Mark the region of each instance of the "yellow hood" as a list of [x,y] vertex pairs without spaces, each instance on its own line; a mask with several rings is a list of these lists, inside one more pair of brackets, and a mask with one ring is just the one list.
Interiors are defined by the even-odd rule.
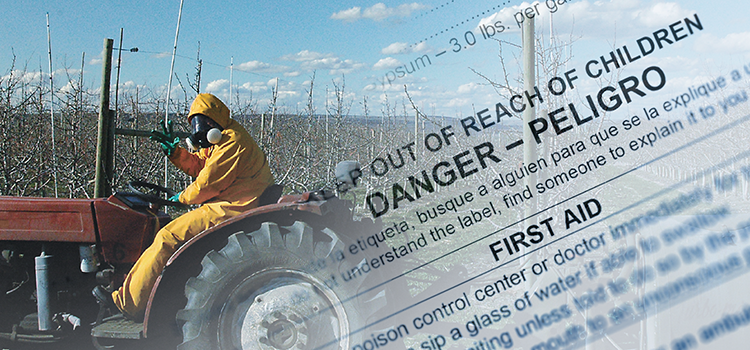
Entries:
[[189,122],[191,120],[193,115],[202,114],[207,116],[217,123],[223,128],[227,128],[230,123],[229,110],[225,104],[217,97],[211,94],[204,93],[197,96],[191,106],[188,118]]

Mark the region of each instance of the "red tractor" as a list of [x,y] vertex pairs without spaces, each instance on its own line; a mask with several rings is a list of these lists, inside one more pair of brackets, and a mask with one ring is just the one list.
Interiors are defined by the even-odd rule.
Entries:
[[341,281],[340,273],[356,268],[358,262],[344,257],[347,242],[377,228],[376,223],[353,220],[351,203],[323,192],[282,196],[280,187],[271,185],[261,198],[261,206],[203,232],[186,243],[173,255],[152,291],[144,321],[140,323],[103,313],[90,292],[98,284],[117,286],[144,249],[148,247],[157,231],[171,219],[160,208],[166,201],[152,191],[173,192],[155,185],[134,182],[129,190],[118,192],[108,198],[70,199],[0,197],[0,349],[21,347],[25,344],[55,343],[54,348],[80,348],[80,340],[91,338],[97,349],[135,346],[142,349],[349,349],[364,335],[351,331],[360,329],[384,304],[378,289],[368,285],[369,275],[349,282]]

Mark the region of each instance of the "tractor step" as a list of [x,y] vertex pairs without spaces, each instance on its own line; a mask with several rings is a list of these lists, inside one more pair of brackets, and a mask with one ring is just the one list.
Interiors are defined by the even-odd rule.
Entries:
[[91,332],[91,336],[99,338],[120,339],[143,339],[143,323],[138,323],[128,319],[126,319],[123,315],[119,314],[104,319],[101,324],[94,327]]

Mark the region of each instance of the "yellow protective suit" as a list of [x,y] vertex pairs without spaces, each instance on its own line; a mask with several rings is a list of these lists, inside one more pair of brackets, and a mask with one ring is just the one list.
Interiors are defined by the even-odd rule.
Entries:
[[188,118],[198,114],[206,115],[223,128],[221,140],[213,146],[191,153],[178,146],[169,159],[175,166],[196,179],[179,195],[179,201],[186,204],[202,204],[199,208],[176,218],[158,232],[152,244],[140,257],[130,271],[121,287],[112,293],[115,304],[126,316],[135,319],[141,319],[153,286],[171,255],[186,241],[201,232],[232,217],[257,206],[256,200],[266,188],[274,182],[266,157],[246,130],[238,123],[229,117],[229,110],[218,98],[210,94],[199,94],[192,104]]

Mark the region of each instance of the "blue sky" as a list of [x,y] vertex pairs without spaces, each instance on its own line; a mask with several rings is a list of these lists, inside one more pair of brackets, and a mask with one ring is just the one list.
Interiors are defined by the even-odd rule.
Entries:
[[[251,96],[261,107],[266,104],[278,78],[281,107],[291,112],[303,109],[310,79],[315,71],[314,93],[319,114],[324,110],[325,94],[344,81],[352,113],[361,113],[360,102],[367,96],[372,114],[379,114],[383,101],[402,103],[405,83],[416,103],[428,113],[456,116],[469,115],[475,107],[496,102],[500,97],[483,76],[495,81],[502,80],[498,41],[484,38],[480,25],[502,22],[507,30],[492,37],[504,41],[503,57],[511,77],[517,78],[519,49],[510,44],[520,44],[520,35],[512,15],[530,4],[514,0],[496,1],[439,0],[410,2],[396,1],[255,2],[245,1],[185,1],[179,38],[175,73],[186,84],[186,75],[193,76],[199,41],[201,57],[204,61],[201,90],[226,98],[229,89],[230,61],[234,61],[233,87],[245,100]],[[139,47],[139,53],[124,52],[121,77],[123,90],[147,87],[158,92],[165,92],[180,1],[34,1],[6,2],[1,16],[5,32],[0,38],[0,74],[7,76],[14,52],[17,70],[26,65],[28,71],[48,70],[47,53],[46,12],[50,15],[56,88],[64,88],[66,67],[76,78],[85,52],[84,80],[87,88],[95,90],[100,86],[102,39],[113,38],[118,47],[120,28],[124,28],[124,48]],[[536,30],[548,39],[551,15],[556,38],[576,41],[563,51],[571,56],[565,67],[580,67],[588,60],[691,14],[697,12],[707,29],[703,32],[653,56],[650,60],[668,66],[672,76],[686,84],[718,74],[747,60],[750,46],[746,6],[726,0],[713,2],[638,0],[599,1],[557,1],[560,5],[554,14],[541,2]],[[430,65],[383,86],[382,82],[389,72],[395,77],[397,67],[413,62],[424,54],[431,57]],[[708,61],[717,68],[712,71],[706,70]],[[453,38],[464,47],[454,46]]]

